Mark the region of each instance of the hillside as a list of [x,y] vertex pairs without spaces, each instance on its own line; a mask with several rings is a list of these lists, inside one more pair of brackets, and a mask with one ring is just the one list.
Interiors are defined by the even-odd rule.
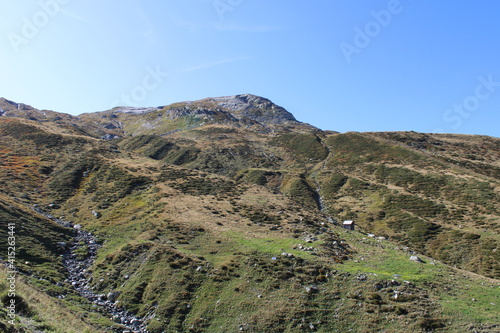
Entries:
[[[491,137],[407,132],[364,133],[324,131],[296,120],[293,115],[265,98],[251,95],[236,95],[148,108],[121,107],[106,111],[73,116],[0,99],[0,209],[2,228],[1,248],[7,248],[7,223],[16,224],[16,246],[19,292],[23,308],[14,327],[0,318],[4,331],[88,332],[133,330],[155,332],[330,332],[338,331],[383,332],[500,332],[500,272],[499,231],[500,225],[500,139]],[[356,220],[357,230],[349,233],[339,226],[346,219]],[[53,322],[50,316],[72,318],[64,328]],[[6,282],[0,285],[1,302],[8,302]],[[408,260],[417,255],[422,262]]]

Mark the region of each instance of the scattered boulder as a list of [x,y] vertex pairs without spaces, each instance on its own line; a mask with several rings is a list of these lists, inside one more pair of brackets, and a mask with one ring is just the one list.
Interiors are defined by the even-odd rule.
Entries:
[[305,287],[306,292],[309,294],[317,293],[319,292],[319,288],[318,287],[314,285],[310,285],[310,286]]
[[65,242],[58,242],[57,245],[59,248],[66,249],[67,245],[67,243]]
[[119,292],[109,292],[107,295],[107,299],[111,302],[115,302],[120,294]]
[[423,263],[424,261],[420,258],[417,256],[410,256],[410,259],[411,261]]
[[135,318],[131,320],[130,323],[131,326],[136,327],[140,326],[142,323],[141,321]]

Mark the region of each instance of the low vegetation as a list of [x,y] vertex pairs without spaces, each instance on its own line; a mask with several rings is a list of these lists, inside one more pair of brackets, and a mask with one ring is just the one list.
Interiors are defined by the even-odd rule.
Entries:
[[[0,222],[2,230],[0,248],[7,248],[5,233],[10,222],[16,225],[18,308],[15,325],[7,324],[5,306],[0,309],[0,330],[8,332],[91,332],[123,329],[110,314],[78,293],[72,286],[62,260],[78,228],[91,232],[98,240],[100,250],[88,271],[92,277],[89,282],[95,294],[116,298],[116,305],[143,319],[149,332],[434,332],[498,332],[500,296],[499,180],[500,140],[486,137],[420,134],[411,132],[365,133],[329,133],[289,120],[277,119],[264,123],[270,116],[257,112],[251,118],[237,119],[213,100],[192,104],[180,103],[141,114],[114,111],[84,115],[76,119],[50,114],[45,118],[34,109],[21,110],[33,119],[2,117],[0,121]],[[72,253],[82,262],[89,258],[90,246],[82,241]],[[0,268],[0,302],[7,302],[6,268]],[[356,221],[356,231],[346,231],[339,226],[345,218]],[[246,110],[234,114],[239,117],[251,111]],[[265,100],[265,110],[273,109]]]

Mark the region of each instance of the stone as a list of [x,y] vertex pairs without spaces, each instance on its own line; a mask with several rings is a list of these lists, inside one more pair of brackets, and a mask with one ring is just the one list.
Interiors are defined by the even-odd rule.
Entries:
[[111,302],[115,302],[120,294],[119,292],[109,292],[107,295],[107,299]]
[[319,292],[319,290],[317,286],[313,285],[305,287],[306,291],[306,292],[310,294]]
[[135,318],[130,321],[130,325],[136,327],[141,325],[141,321]]
[[418,262],[422,263],[424,261],[417,256],[411,256],[410,259],[411,261]]

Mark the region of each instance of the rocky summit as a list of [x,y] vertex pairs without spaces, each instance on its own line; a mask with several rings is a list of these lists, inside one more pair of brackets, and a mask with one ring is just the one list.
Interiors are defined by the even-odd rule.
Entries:
[[[2,265],[0,269],[0,332],[457,332],[500,332],[500,138],[481,136],[400,132],[339,133],[300,122],[289,112],[265,98],[246,94],[149,107],[121,107],[74,116],[0,98],[0,244]],[[15,273],[15,294],[9,279]]]
[[283,108],[273,103],[269,100],[261,97],[247,94],[241,95],[213,98],[203,100],[209,102],[213,101],[220,107],[227,110],[239,120],[247,118],[261,123],[278,124],[282,124],[288,122],[297,122],[294,116]]

